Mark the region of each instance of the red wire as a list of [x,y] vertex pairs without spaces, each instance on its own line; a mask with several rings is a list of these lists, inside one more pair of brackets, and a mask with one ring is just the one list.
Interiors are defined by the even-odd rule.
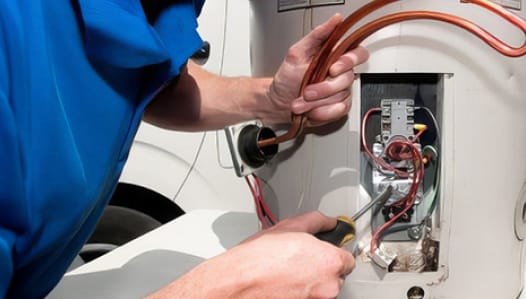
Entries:
[[245,178],[253,197],[255,205],[256,211],[257,216],[261,223],[264,229],[268,228],[278,222],[277,218],[272,212],[266,203],[263,196],[261,181],[257,175],[253,174],[252,178],[254,182],[253,184],[247,175]]
[[[413,175],[413,179],[411,187],[408,193],[401,199],[393,204],[393,206],[404,207],[401,211],[381,226],[374,232],[370,248],[371,253],[373,253],[377,246],[378,241],[382,232],[387,228],[395,223],[398,219],[412,208],[416,199],[418,188],[423,179],[424,171],[422,157],[415,145],[410,141],[394,141],[389,144],[385,150],[386,155],[391,159],[400,161],[412,159],[415,169]],[[371,160],[384,169],[392,171],[398,175],[399,177],[406,178],[410,176],[409,172],[405,172],[398,169],[389,164],[383,159],[374,155],[369,148],[366,139],[366,129],[367,123],[372,113],[381,111],[381,108],[376,107],[368,110],[364,115],[362,122],[362,142],[364,150],[371,159]],[[414,141],[418,140],[425,130],[425,128],[420,130],[414,137]],[[411,152],[409,155],[405,150],[409,148]]]
[[367,111],[363,117],[362,124],[362,142],[364,149],[367,154],[376,164],[380,166],[384,169],[392,171],[400,177],[405,178],[409,177],[408,173],[395,168],[380,158],[375,156],[370,150],[367,143],[366,136],[366,126],[369,118],[372,113],[381,111],[381,108],[372,108]]
[[392,225],[413,206],[416,199],[417,190],[419,186],[422,181],[424,174],[424,168],[422,162],[422,157],[420,153],[414,144],[410,142],[395,141],[390,144],[389,147],[403,147],[407,146],[411,149],[415,171],[413,174],[413,181],[410,189],[407,195],[392,205],[402,206],[405,205],[404,209],[389,220],[376,230],[371,241],[370,252],[373,253],[377,246],[378,241],[382,232],[387,228]]
[[262,225],[263,229],[265,229],[269,227],[269,225],[266,220],[263,214],[261,207],[259,203],[258,197],[256,193],[255,188],[252,184],[247,176],[245,178],[253,197],[257,216]]
[[277,223],[278,221],[277,217],[273,214],[269,207],[264,199],[262,190],[261,181],[259,177],[257,175],[253,174],[253,176],[255,180],[257,188],[258,188],[259,202],[265,215],[267,216],[272,223],[273,224]]

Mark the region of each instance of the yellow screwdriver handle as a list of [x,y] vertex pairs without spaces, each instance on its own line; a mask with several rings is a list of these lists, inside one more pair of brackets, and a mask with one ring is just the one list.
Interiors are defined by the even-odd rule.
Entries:
[[355,233],[355,224],[352,219],[345,216],[338,216],[337,219],[337,223],[335,227],[331,230],[315,234],[315,237],[323,241],[325,241],[339,247],[343,247],[347,243],[354,239]]

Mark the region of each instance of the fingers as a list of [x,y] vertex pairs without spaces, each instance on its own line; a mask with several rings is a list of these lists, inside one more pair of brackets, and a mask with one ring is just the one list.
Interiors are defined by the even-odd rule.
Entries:
[[350,95],[345,101],[340,102],[330,105],[322,106],[314,109],[308,112],[307,115],[310,125],[320,125],[326,123],[330,121],[334,121],[340,119],[346,115],[347,115],[351,107]]
[[302,232],[311,234],[315,234],[322,231],[326,231],[334,228],[337,222],[336,218],[326,216],[318,211],[317,211],[307,213],[291,218],[286,219],[278,223],[275,227],[276,230],[280,230],[282,229],[287,231]]
[[369,55],[368,51],[364,47],[359,47],[341,56],[338,61],[331,66],[330,73],[331,76],[319,83],[309,85],[305,89],[302,97],[295,100],[291,103],[291,109],[293,113],[298,114],[308,113],[309,120],[311,124],[324,123],[336,120],[341,118],[347,114],[351,107],[350,94],[350,88],[355,78],[353,67],[366,61]]
[[351,70],[336,77],[330,77],[320,83],[312,84],[306,87],[303,94],[305,101],[319,101],[319,100],[330,96],[340,91],[344,90],[348,90],[352,84],[355,78],[355,73]]
[[369,57],[369,53],[364,47],[360,46],[348,52],[343,55],[331,66],[329,70],[329,74],[331,77],[335,77],[352,70],[356,66],[366,62]]
[[322,231],[327,231],[332,229],[336,226],[337,220],[336,218],[326,216],[318,211],[313,211],[294,217],[285,219],[279,222],[275,225],[267,229],[261,231],[249,237],[240,243],[242,244],[249,242],[267,234],[285,233],[292,232],[300,232],[307,233],[312,235]]
[[337,247],[329,243],[323,242],[324,248],[325,248],[324,252],[328,255],[330,261],[328,266],[333,269],[333,273],[339,278],[343,278],[343,279],[353,271],[355,267],[355,260],[352,254],[346,250],[342,248]]
[[307,114],[310,123],[316,125],[337,120],[345,116],[349,112],[351,105],[350,89],[355,78],[353,67],[366,61],[369,57],[369,53],[364,47],[359,47],[342,56],[332,65],[330,70],[331,76],[322,82],[307,86],[304,91],[303,96],[295,100],[291,104],[291,109],[294,114]]
[[309,111],[313,110],[318,107],[322,106],[326,106],[334,104],[345,101],[350,97],[350,92],[348,88],[344,90],[339,92],[335,94],[324,99],[313,102],[314,101],[306,101],[303,97],[297,99],[292,102],[291,107],[293,113],[298,114],[302,114]]
[[345,250],[341,249],[340,250],[340,257],[342,262],[341,273],[341,277],[345,277],[348,275],[354,270],[355,266],[355,260],[352,254]]
[[359,47],[340,57],[338,61],[333,64],[330,69],[330,77],[320,83],[312,84],[306,87],[303,94],[306,101],[315,101],[329,96],[335,93],[348,88],[351,86],[355,78],[353,67],[366,61],[369,55],[368,51],[364,47]]

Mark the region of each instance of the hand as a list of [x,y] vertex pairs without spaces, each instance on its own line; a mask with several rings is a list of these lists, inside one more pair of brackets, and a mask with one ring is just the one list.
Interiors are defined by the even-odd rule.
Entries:
[[350,88],[355,78],[353,67],[365,62],[369,55],[365,48],[359,47],[341,56],[329,69],[329,77],[323,82],[306,86],[303,95],[298,97],[303,77],[313,56],[320,50],[323,43],[334,29],[343,21],[341,15],[337,14],[316,28],[289,49],[287,56],[275,75],[269,91],[270,102],[281,111],[285,110],[297,114],[307,113],[310,123],[324,123],[337,120],[347,114],[351,106]]
[[167,298],[171,295],[178,298],[288,298],[292,299],[309,298],[335,298],[338,294],[345,278],[354,268],[354,260],[352,255],[346,251],[331,244],[316,239],[313,235],[318,232],[332,229],[336,224],[336,219],[327,217],[318,212],[313,212],[282,221],[275,226],[259,233],[223,254],[209,260],[203,263],[169,286],[155,294],[154,298]]
[[334,228],[336,224],[336,219],[327,217],[318,212],[313,212],[280,222],[275,226],[259,233],[245,241],[239,247],[239,255],[236,254],[236,258],[247,262],[243,267],[250,276],[252,282],[251,287],[247,289],[246,298],[333,298],[337,297],[343,285],[344,279],[354,269],[354,258],[350,253],[329,243],[318,240],[313,235],[321,231],[326,231]]

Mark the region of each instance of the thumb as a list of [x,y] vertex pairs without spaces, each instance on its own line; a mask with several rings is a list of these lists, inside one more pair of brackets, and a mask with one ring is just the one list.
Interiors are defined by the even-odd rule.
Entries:
[[323,43],[330,35],[338,25],[342,23],[343,17],[338,13],[337,13],[320,25],[316,27],[295,45],[299,48],[303,49],[308,56],[311,56],[315,54]]

